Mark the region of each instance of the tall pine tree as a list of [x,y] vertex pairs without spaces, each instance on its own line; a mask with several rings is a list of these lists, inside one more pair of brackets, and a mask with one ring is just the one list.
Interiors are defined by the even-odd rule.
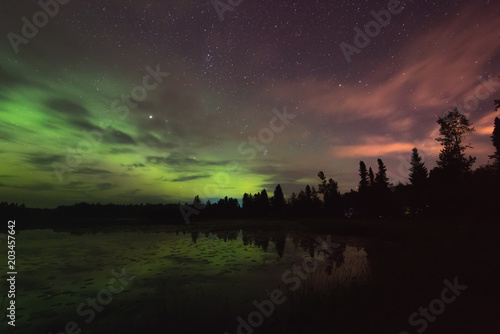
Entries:
[[285,201],[283,192],[281,187],[279,183],[276,188],[275,187],[274,194],[272,198],[272,202],[274,210],[280,212],[284,209],[285,205]]
[[377,188],[382,189],[388,189],[389,185],[389,180],[386,174],[387,170],[387,169],[382,160],[381,159],[377,159],[378,167],[378,171],[375,177],[375,184]]
[[375,185],[375,179],[373,170],[370,166],[369,168],[368,176],[369,178],[369,185],[370,187],[374,187]]
[[359,174],[361,179],[359,183],[359,191],[361,192],[366,191],[366,190],[368,187],[368,175],[365,163],[362,161],[360,161],[359,166],[360,166],[359,170]]
[[428,175],[428,171],[423,162],[421,157],[418,153],[417,148],[413,148],[412,153],[410,164],[411,164],[409,177],[411,184],[417,187],[420,187],[424,185],[427,179]]
[[387,176],[387,169],[382,160],[377,158],[378,167],[378,171],[375,176],[375,185],[371,191],[372,195],[372,203],[373,201],[372,213],[379,217],[385,217],[389,215],[391,210],[391,192],[389,189],[389,180]]

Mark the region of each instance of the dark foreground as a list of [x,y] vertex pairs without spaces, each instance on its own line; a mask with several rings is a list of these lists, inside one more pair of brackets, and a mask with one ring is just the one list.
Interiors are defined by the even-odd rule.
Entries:
[[[87,228],[31,230],[22,231],[17,234],[17,266],[16,327],[7,326],[5,296],[2,301],[1,332],[22,333],[199,333],[405,333],[446,333],[497,332],[500,307],[498,286],[500,250],[497,244],[500,229],[492,224],[395,221],[312,221],[224,220],[177,226],[154,225],[141,227],[133,224]],[[2,295],[9,289],[3,282]]]

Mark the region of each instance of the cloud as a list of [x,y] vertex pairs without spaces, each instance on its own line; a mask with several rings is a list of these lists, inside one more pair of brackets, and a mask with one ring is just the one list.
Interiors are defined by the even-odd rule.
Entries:
[[147,156],[146,159],[147,163],[150,163],[156,165],[164,165],[181,167],[196,166],[222,166],[227,165],[231,162],[230,160],[212,161],[200,159],[191,158],[183,155],[177,152],[172,152],[168,157],[152,156]]
[[138,143],[139,143],[143,144],[149,147],[164,149],[171,149],[179,147],[179,145],[175,143],[171,142],[168,142],[158,138],[155,136],[149,133],[145,133],[139,138]]
[[111,189],[112,187],[113,189],[113,185],[110,183],[99,183],[98,185],[97,183],[97,188],[102,191]]
[[137,144],[135,140],[129,135],[123,132],[116,129],[112,129],[110,133],[106,135],[104,140],[105,140],[110,143],[118,144],[133,145]]
[[65,164],[66,160],[66,156],[58,154],[34,153],[25,153],[26,158],[24,160],[28,163],[35,166],[38,169],[44,171],[53,171],[52,163],[57,162]]
[[253,174],[267,176],[269,180],[274,180],[278,177],[285,182],[293,183],[303,178],[306,172],[302,169],[294,168],[290,168],[290,166],[284,165],[271,165],[265,164],[267,165],[263,165],[252,167],[251,166],[249,171]]
[[109,153],[113,155],[118,154],[122,154],[133,153],[137,152],[133,149],[131,148],[111,148],[109,151]]
[[39,182],[41,183],[37,183],[30,185],[20,185],[10,186],[13,188],[22,189],[32,191],[51,191],[55,189],[54,184],[50,183]]
[[70,123],[80,129],[85,130],[91,131],[92,130],[96,130],[101,132],[103,131],[101,128],[90,123],[89,121],[80,119],[73,119],[75,120],[70,120]]
[[31,83],[30,82],[18,75],[13,74],[9,71],[3,66],[0,66],[0,87],[11,88],[17,86],[29,85]]
[[67,116],[75,117],[80,118],[84,118],[90,116],[90,112],[87,109],[73,101],[62,99],[52,99],[45,102],[45,105],[52,110]]
[[134,163],[132,164],[121,164],[121,166],[126,167],[128,171],[132,171],[137,168],[143,168],[147,167],[147,166],[141,163]]
[[161,165],[163,164],[171,166],[180,166],[186,164],[190,165],[191,164],[197,164],[196,160],[185,157],[178,153],[172,153],[167,157],[151,156],[147,156],[146,159],[147,163],[150,163],[156,165]]
[[112,172],[108,170],[98,169],[86,167],[82,168],[79,168],[73,173],[78,174],[85,174],[89,175],[104,174],[112,174]]
[[207,178],[211,176],[207,174],[203,174],[205,175],[194,175],[179,177],[175,179],[169,180],[171,182],[182,182],[186,181],[199,179],[203,178]]
[[391,143],[389,144],[381,144],[361,145],[339,146],[333,148],[332,151],[333,155],[340,158],[349,157],[381,157],[390,153],[405,153],[410,152],[416,146],[412,143]]
[[494,128],[494,123],[495,117],[499,117],[499,113],[497,112],[491,112],[482,117],[473,125],[476,129],[476,133],[480,135],[484,135],[491,136],[493,132]]
[[0,139],[2,139],[6,141],[10,141],[13,140],[14,137],[10,132],[2,130],[1,128],[0,130]]
[[[492,47],[493,41],[497,40],[497,19],[493,13],[486,17],[477,11],[464,9],[459,16],[443,21],[441,25],[417,38],[411,40],[400,49],[398,57],[404,59],[402,64],[393,69],[393,59],[389,58],[381,63],[371,74],[361,75],[354,80],[320,79],[313,77],[299,78],[293,81],[267,87],[278,99],[303,101],[302,108],[315,115],[329,115],[339,121],[346,122],[371,119],[387,119],[390,127],[394,129],[409,129],[412,124],[411,117],[432,113],[442,113],[455,102],[462,102],[465,97],[472,94],[479,83],[477,77],[484,74],[484,69],[473,64],[486,64],[498,51],[498,47]],[[481,22],[473,28],[462,23],[468,20]]]

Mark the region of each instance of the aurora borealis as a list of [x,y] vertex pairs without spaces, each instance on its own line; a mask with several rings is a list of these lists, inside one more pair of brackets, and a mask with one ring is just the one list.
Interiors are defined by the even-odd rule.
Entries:
[[[241,1],[223,14],[223,21],[211,0],[135,1],[61,1],[38,29],[30,38],[23,37],[23,26],[52,1],[5,1],[0,2],[0,24],[2,37],[0,48],[0,201],[16,202],[35,207],[50,207],[78,202],[167,203],[192,200],[197,193],[203,199],[225,196],[240,198],[244,192],[272,191],[279,182],[287,196],[306,184],[318,185],[317,171],[321,170],[338,182],[342,192],[357,188],[359,160],[375,167],[377,157],[385,160],[391,183],[407,182],[407,165],[413,146],[418,148],[429,168],[434,167],[440,147],[434,138],[438,136],[436,120],[456,105],[473,121],[476,132],[468,138],[474,148],[466,152],[477,157],[476,167],[487,162],[494,149],[490,141],[495,115],[493,100],[500,98],[500,32],[499,28],[500,6],[497,1],[401,1],[401,10],[347,62],[339,45],[344,42],[355,46],[356,29],[375,19],[372,13],[387,9],[389,1]],[[13,48],[11,32],[25,39]],[[221,0],[225,4],[237,2]]]

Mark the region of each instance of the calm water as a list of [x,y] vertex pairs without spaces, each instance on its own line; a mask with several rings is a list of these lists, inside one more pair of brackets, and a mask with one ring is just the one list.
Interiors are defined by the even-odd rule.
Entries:
[[[71,333],[81,329],[83,333],[197,333],[237,333],[239,325],[241,333],[291,332],[286,328],[288,321],[313,305],[318,306],[355,285],[368,283],[370,276],[370,268],[362,239],[345,239],[332,237],[327,244],[327,235],[271,232],[254,232],[241,230],[181,232],[165,227],[155,227],[148,230],[111,231],[107,233],[84,231],[77,233],[47,230],[22,231],[16,238],[17,263],[16,333]],[[273,298],[277,301],[264,303],[260,312],[253,302],[260,302]],[[318,245],[317,236],[326,242]],[[238,316],[245,321],[245,326],[238,321]]]

